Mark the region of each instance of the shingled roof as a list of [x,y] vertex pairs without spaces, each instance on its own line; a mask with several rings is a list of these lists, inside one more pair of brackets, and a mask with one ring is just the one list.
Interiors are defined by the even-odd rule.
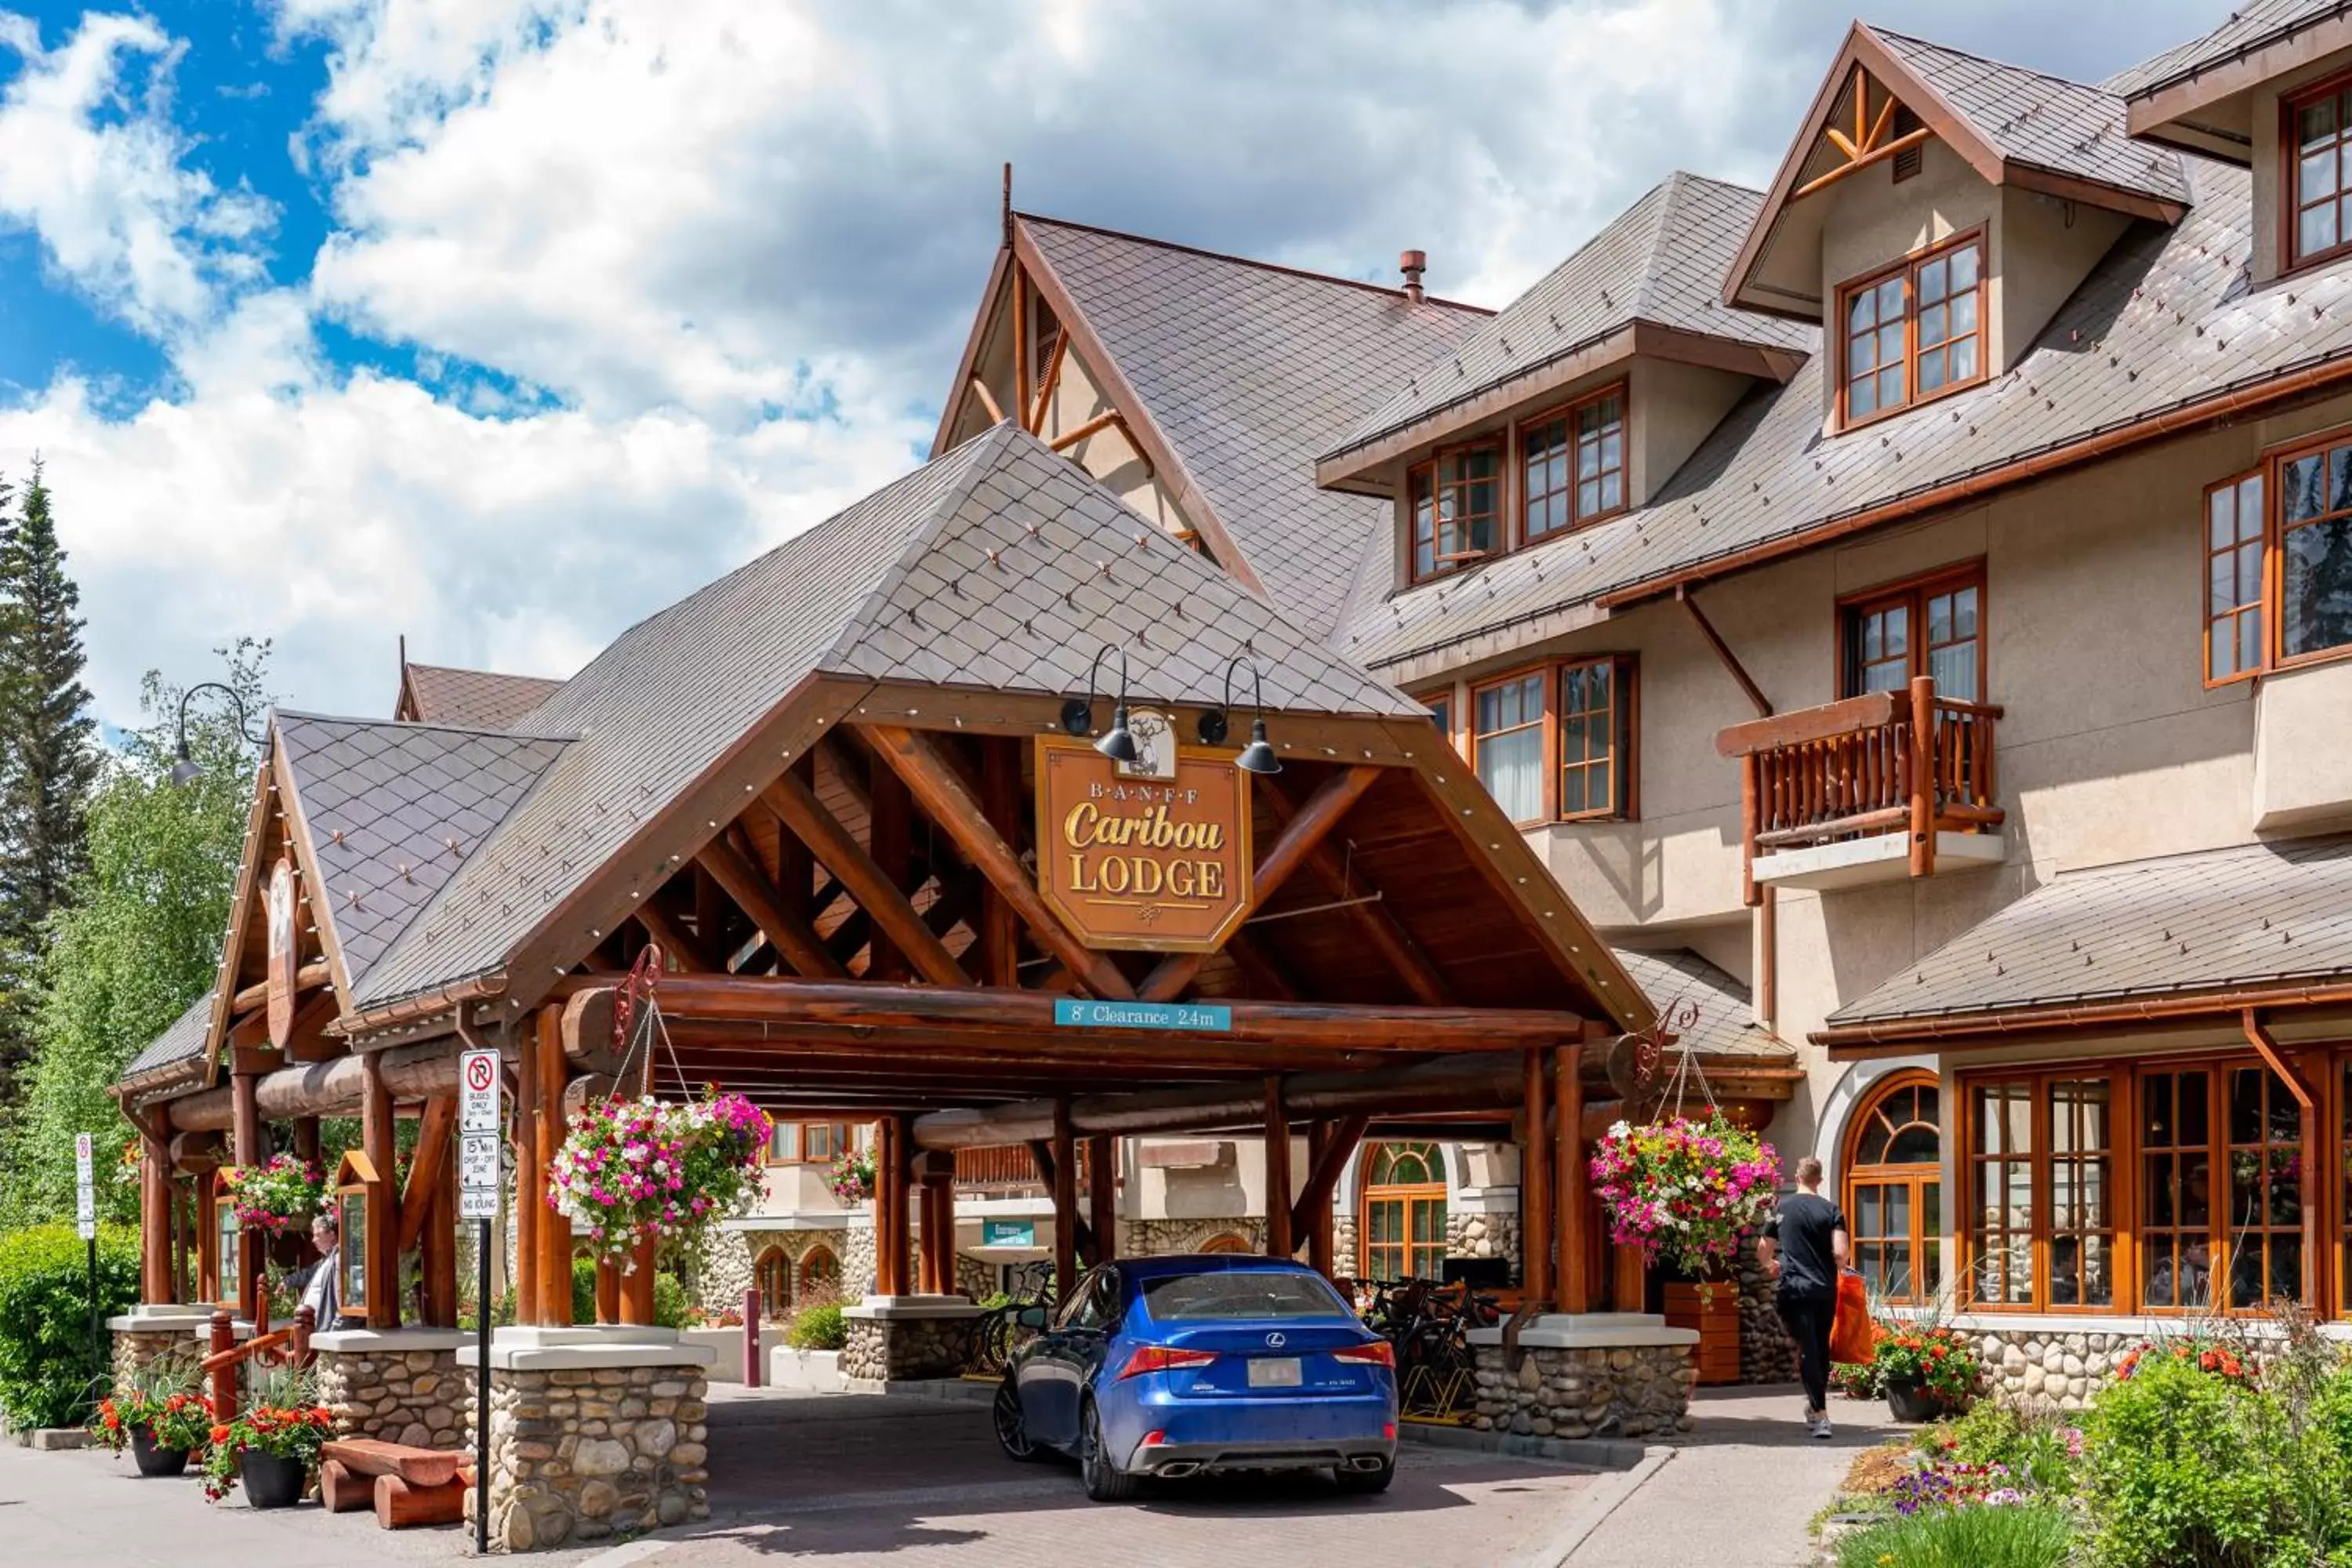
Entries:
[[1266,707],[1296,711],[1419,717],[1421,707],[1340,658],[1014,425],[993,427],[626,632],[532,716],[540,729],[579,735],[355,987],[363,1009],[498,969],[549,909],[577,889],[812,674],[1052,695],[1083,689],[1095,652],[1108,644],[1142,652],[1130,689],[1137,702],[1220,706],[1226,663],[1246,650],[1264,670]]
[[1327,463],[1518,378],[1529,376],[1638,321],[1740,343],[1810,354],[1819,335],[1811,326],[1728,307],[1720,299],[1723,276],[1763,200],[1760,192],[1679,171],[1652,189],[1498,314],[1464,334],[1448,351],[1412,365],[1409,374],[1381,383],[1390,395],[1322,454]]
[[2108,89],[1989,59],[1881,28],[1869,31],[1942,102],[2004,160],[2168,202],[2187,203],[2190,194],[2178,154],[2129,139],[2124,99]]
[[2243,846],[2060,874],[1830,1016],[1831,1029],[1906,1019],[1951,1017],[2147,997],[2171,996],[2352,976],[2352,836],[2333,836]]
[[2094,457],[2095,438],[2248,391],[2352,355],[2352,269],[2322,268],[2298,278],[2293,289],[2246,289],[2252,243],[2249,175],[2226,165],[2183,155],[2197,198],[2191,214],[2171,229],[2144,223],[2126,232],[2009,373],[1927,405],[1824,439],[1818,357],[1783,387],[1763,387],[1740,404],[1646,507],[1596,527],[1359,607],[1334,641],[1340,650],[1377,669],[1510,627],[1547,636],[1598,617],[1603,595],[1622,601],[1738,555],[1751,563],[1773,546],[1795,551],[1822,531],[1885,519],[1963,480],[1991,480],[2028,459],[2063,460],[2070,447]]
[[422,722],[494,730],[508,729],[549,698],[563,683],[560,680],[486,671],[408,663],[403,670],[403,715]]
[[357,983],[473,850],[488,837],[571,741],[457,727],[333,718],[279,710],[273,720],[335,943],[331,951],[347,987]]
[[1433,299],[1412,304],[1399,290],[1313,274],[1077,225],[1023,215],[1019,219],[1043,267],[1099,339],[1251,570],[1295,623],[1318,638],[1329,635],[1367,541],[1390,517],[1387,503],[1317,489],[1314,458],[1354,426],[1369,403],[1411,374],[1486,312]]
[[1696,1008],[1696,1021],[1680,1029],[1680,1049],[1705,1057],[1748,1057],[1784,1065],[1794,1060],[1794,1047],[1754,1021],[1748,988],[1736,977],[1689,949],[1645,950],[1620,948],[1613,950],[1622,965],[1647,996],[1664,1026],[1675,1028],[1676,1003],[1689,1003]]
[[209,991],[191,1004],[174,1022],[140,1051],[121,1075],[126,1084],[159,1075],[168,1069],[199,1060],[205,1054],[215,994]]
[[2126,99],[2151,93],[2248,54],[2321,22],[2352,11],[2352,0],[2237,0],[2227,20],[2210,33],[2155,57],[2112,78],[2102,85],[2106,91]]

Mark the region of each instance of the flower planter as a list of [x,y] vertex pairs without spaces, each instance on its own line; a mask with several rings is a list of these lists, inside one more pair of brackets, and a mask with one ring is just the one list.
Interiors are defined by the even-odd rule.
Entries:
[[307,1478],[307,1466],[301,1458],[279,1457],[248,1447],[239,1451],[238,1460],[241,1482],[250,1507],[257,1509],[289,1508],[299,1502]]
[[190,1458],[189,1450],[158,1446],[150,1432],[143,1426],[131,1431],[131,1446],[138,1474],[153,1479],[184,1475]]
[[1886,1384],[1886,1395],[1893,1420],[1907,1424],[1922,1424],[1935,1420],[1942,1413],[1943,1404],[1938,1396],[1916,1382],[1890,1379]]

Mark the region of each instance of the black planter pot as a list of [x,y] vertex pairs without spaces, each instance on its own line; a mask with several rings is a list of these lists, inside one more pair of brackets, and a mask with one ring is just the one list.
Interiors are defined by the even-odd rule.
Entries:
[[188,1450],[158,1446],[148,1428],[135,1427],[131,1436],[131,1445],[136,1468],[141,1476],[150,1478],[175,1477],[184,1474],[190,1457]]
[[251,1448],[239,1450],[238,1458],[241,1482],[249,1506],[257,1509],[293,1507],[301,1499],[308,1470],[302,1459],[275,1456]]
[[1890,1379],[1885,1386],[1893,1420],[1908,1424],[1920,1424],[1935,1420],[1941,1413],[1942,1404],[1938,1397],[1916,1382]]

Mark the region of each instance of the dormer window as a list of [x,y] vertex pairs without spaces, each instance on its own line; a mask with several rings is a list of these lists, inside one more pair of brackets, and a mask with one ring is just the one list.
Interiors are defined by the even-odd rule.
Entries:
[[2289,267],[2308,265],[2352,248],[2352,81],[2341,78],[2290,100],[2287,116],[2294,163],[2291,175],[2296,210],[2289,227],[2291,252]]
[[1568,529],[1591,525],[1623,510],[1626,504],[1625,432],[1626,389],[1621,383],[1521,426],[1522,496],[1522,539],[1530,542]]
[[1414,581],[1425,580],[1496,553],[1501,544],[1497,536],[1502,449],[1490,442],[1440,453],[1433,461],[1412,468],[1410,480],[1412,525]]
[[1977,382],[1986,374],[1982,311],[1983,235],[1978,231],[1915,255],[1892,268],[1844,285],[1838,290],[1841,333],[1840,425],[1860,425]]

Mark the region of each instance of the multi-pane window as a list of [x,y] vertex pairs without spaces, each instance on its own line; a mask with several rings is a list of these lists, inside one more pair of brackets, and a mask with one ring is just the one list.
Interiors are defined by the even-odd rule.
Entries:
[[1935,679],[1938,695],[1965,701],[1980,701],[1983,658],[1981,618],[1983,592],[1980,572],[1973,569],[1876,593],[1850,603],[1844,607],[1843,696],[1904,689],[1914,677],[1925,675]]
[[1497,446],[1483,445],[1449,451],[1411,471],[1410,490],[1413,536],[1413,576],[1417,580],[1449,572],[1497,552],[1501,458]]
[[2297,1301],[2305,1297],[2300,1107],[2284,1082],[2264,1067],[2249,1063],[2226,1071],[2228,1202],[2224,1237],[2226,1304],[2234,1310],[2255,1310],[2271,1301]]
[[1379,1143],[1366,1144],[1362,1224],[1363,1277],[1376,1280],[1438,1278],[1446,1251],[1446,1184],[1443,1154],[1433,1143]]
[[1521,430],[1522,537],[1529,542],[1570,527],[1591,523],[1622,510],[1626,502],[1625,450],[1625,391],[1619,385],[1526,424]]
[[771,1163],[829,1163],[849,1145],[849,1130],[846,1124],[817,1122],[802,1123],[779,1121],[772,1125],[768,1156]]
[[1892,1301],[1920,1303],[1935,1300],[1943,1284],[1942,1253],[1940,1092],[1935,1079],[1924,1074],[1906,1074],[1878,1090],[1857,1118],[1847,1157],[1843,1210],[1849,1220],[1853,1265],[1874,1296]]
[[2110,1307],[2115,1304],[2116,1226],[2113,1159],[2115,1146],[2114,1089],[2107,1079],[2051,1079],[2046,1097],[2050,1171],[2047,1304]]
[[2211,1301],[2211,1153],[2210,1074],[2201,1068],[2193,1071],[2150,1073],[2141,1078],[2141,1220],[2138,1229],[2142,1306],[2152,1309],[2202,1309]]
[[2352,445],[2338,445],[2290,457],[2282,463],[2279,579],[2280,614],[2279,652],[2284,660],[2352,644]]
[[2265,527],[2263,476],[2258,472],[2214,486],[2207,493],[2207,682],[2216,685],[2257,672],[2263,665],[2263,605]]
[[2035,1300],[2033,1167],[2033,1084],[2024,1081],[1977,1083],[1970,1088],[1966,1179],[1970,1216],[1967,1266],[1971,1299],[1979,1304],[2030,1305]]
[[2287,110],[2291,132],[2287,153],[2294,211],[2289,226],[2293,266],[2326,257],[2352,241],[2352,86],[2339,80],[2292,100]]
[[1560,669],[1559,720],[1560,777],[1558,815],[1562,818],[1614,816],[1623,809],[1619,759],[1623,750],[1629,706],[1620,688],[1618,659],[1605,658],[1566,664]]
[[1477,775],[1507,816],[1516,822],[1533,822],[1545,816],[1544,773],[1548,721],[1544,674],[1535,671],[1477,689],[1474,695],[1473,751]]
[[2259,1063],[2145,1073],[2141,1082],[2145,1216],[2141,1227],[2143,1305],[2149,1310],[2256,1310],[2268,1301],[2299,1300],[2304,1296],[2303,1178],[2299,1107],[2284,1083]]
[[1893,270],[1844,286],[1839,292],[1842,354],[1841,423],[1851,424],[1870,419],[1979,379],[1985,372],[1982,314],[1982,242],[1971,236],[1906,262]]

